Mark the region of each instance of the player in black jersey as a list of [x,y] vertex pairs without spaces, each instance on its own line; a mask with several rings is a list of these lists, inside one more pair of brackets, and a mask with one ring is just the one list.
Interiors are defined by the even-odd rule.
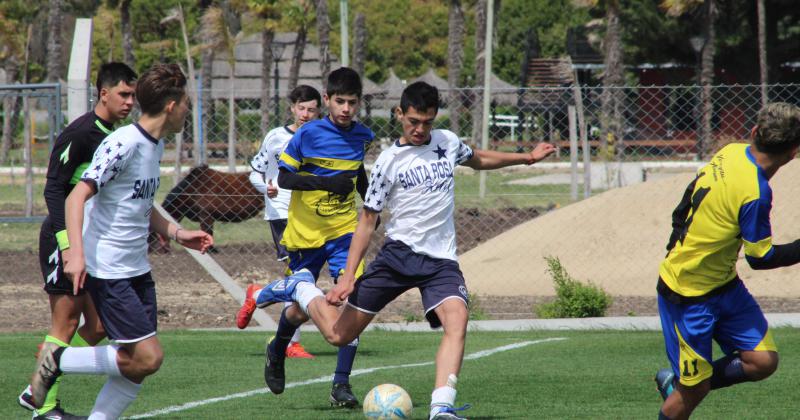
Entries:
[[[63,273],[64,262],[70,259],[69,242],[66,235],[65,214],[65,200],[92,160],[95,150],[104,138],[113,131],[114,124],[128,116],[135,104],[135,86],[137,74],[124,63],[111,62],[102,65],[98,72],[96,83],[98,94],[96,108],[79,117],[67,126],[57,139],[50,156],[44,193],[48,214],[41,227],[39,242],[39,255],[45,290],[49,297],[51,313],[51,327],[44,341],[64,346],[83,346],[94,345],[104,338],[105,334],[90,297],[81,290],[77,295],[73,295],[73,284]],[[75,418],[61,409],[57,400],[58,386],[57,382],[51,389],[42,408],[38,409],[34,419],[66,419]],[[28,409],[34,410],[29,387],[19,396],[18,403]],[[84,325],[77,329],[82,314],[85,321]]]

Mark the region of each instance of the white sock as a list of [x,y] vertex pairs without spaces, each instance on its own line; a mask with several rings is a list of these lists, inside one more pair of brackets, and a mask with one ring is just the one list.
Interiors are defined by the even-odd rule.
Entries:
[[141,384],[137,384],[122,376],[110,376],[98,395],[89,417],[90,420],[105,420],[118,419],[129,405],[135,400],[141,388]]
[[435,389],[432,393],[431,400],[431,407],[444,405],[452,407],[455,402],[457,392],[455,388],[450,386],[444,386]]
[[308,314],[308,306],[314,298],[318,297],[324,297],[324,293],[315,285],[309,282],[301,282],[296,286],[294,299],[300,306],[304,313]]
[[121,375],[117,362],[118,345],[105,345],[105,346],[87,347],[69,347],[65,349],[61,356],[59,367],[63,372],[67,373],[88,374],[117,376]]

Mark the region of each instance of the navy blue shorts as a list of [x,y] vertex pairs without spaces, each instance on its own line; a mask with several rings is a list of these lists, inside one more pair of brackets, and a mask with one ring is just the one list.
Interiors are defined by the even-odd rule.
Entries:
[[364,275],[357,280],[353,293],[349,296],[348,303],[354,308],[367,313],[376,314],[389,303],[409,289],[416,288],[420,290],[426,318],[433,329],[442,325],[434,309],[446,300],[453,298],[461,300],[466,305],[468,301],[468,294],[463,275],[456,260],[440,259],[416,253],[403,242],[387,239],[374,261],[370,264]]
[[155,335],[157,330],[157,310],[155,285],[150,272],[130,278],[112,279],[99,279],[87,274],[85,287],[91,295],[100,319],[109,339],[121,343],[127,343],[138,342]]
[[288,252],[285,246],[281,244],[282,237],[287,225],[287,219],[275,219],[273,220],[269,220],[270,229],[272,238],[276,249],[277,259],[279,261],[283,261],[289,258]]

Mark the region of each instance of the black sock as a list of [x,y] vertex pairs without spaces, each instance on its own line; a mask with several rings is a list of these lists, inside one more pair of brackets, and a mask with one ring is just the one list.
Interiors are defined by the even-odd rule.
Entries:
[[271,348],[271,353],[280,359],[286,358],[286,350],[294,334],[299,326],[296,326],[290,323],[286,316],[287,307],[282,311],[275,337],[270,344]]
[[736,353],[734,353],[712,362],[713,372],[710,382],[711,389],[717,389],[726,387],[743,382],[749,381],[745,374],[740,356]]
[[357,337],[353,342],[339,348],[337,360],[337,364],[334,376],[333,383],[349,383],[349,379],[356,354],[359,341]]

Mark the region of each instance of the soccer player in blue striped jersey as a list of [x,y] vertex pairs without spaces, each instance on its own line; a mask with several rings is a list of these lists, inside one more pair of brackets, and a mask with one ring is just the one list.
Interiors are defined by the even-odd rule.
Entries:
[[[65,200],[89,165],[100,142],[113,131],[114,124],[128,116],[135,104],[135,91],[136,73],[124,63],[110,62],[102,65],[98,71],[96,82],[98,98],[95,108],[71,122],[57,138],[51,151],[44,193],[48,214],[41,227],[39,242],[39,256],[45,291],[48,295],[51,314],[51,327],[44,340],[62,345],[85,346],[94,345],[105,337],[105,333],[99,321],[91,298],[82,291],[77,295],[72,294],[73,284],[63,273],[64,262],[71,258],[71,252],[66,233],[65,216]],[[59,418],[65,420],[73,418],[59,407],[57,398],[59,385],[57,381],[51,389],[43,406],[36,411],[35,419]],[[34,409],[30,394],[31,389],[27,388],[19,397],[19,404],[28,409]],[[81,314],[86,322],[78,329]]]
[[[659,419],[687,419],[711,390],[747,381],[757,381],[769,377],[778,367],[778,352],[766,320],[758,304],[737,275],[736,264],[741,247],[749,266],[758,270],[788,266],[800,262],[800,241],[782,245],[773,244],[770,217],[772,194],[769,181],[781,167],[794,159],[800,146],[800,107],[785,103],[771,103],[760,111],[752,135],[752,144],[729,144],[714,155],[709,163],[700,169],[673,213],[673,230],[667,246],[668,253],[660,266],[657,286],[659,311],[670,369],[661,369],[656,376],[657,387],[665,399],[659,414]],[[719,344],[725,356],[712,360],[712,340]]]
[[[365,198],[367,179],[363,163],[366,152],[374,137],[373,132],[356,120],[362,93],[361,79],[353,69],[342,67],[330,73],[324,100],[329,112],[325,118],[306,123],[298,129],[280,156],[278,182],[281,187],[292,190],[288,211],[288,220],[281,242],[289,252],[289,268],[292,273],[307,269],[317,281],[324,264],[327,262],[330,275],[336,281],[344,269],[350,244],[357,222],[355,191]],[[283,393],[285,383],[284,364],[287,348],[294,333],[308,318],[294,305],[283,310],[275,337],[268,345],[265,372],[265,380],[272,393]],[[358,345],[358,338],[354,337],[350,342],[340,348],[330,398],[331,405],[350,408],[357,406],[358,402],[351,389],[349,379]],[[256,291],[261,286],[249,285],[243,307],[253,306]]]
[[[403,134],[391,147],[383,151],[375,162],[370,178],[367,194],[349,252],[345,270],[336,286],[326,295],[311,282],[311,273],[301,272],[271,283],[258,294],[257,304],[264,305],[289,299],[298,302],[303,312],[302,317],[310,316],[329,343],[340,347],[359,335],[381,309],[407,290],[418,288],[421,295],[426,317],[432,328],[443,327],[444,332],[436,357],[435,379],[428,419],[462,419],[458,411],[467,407],[455,408],[457,378],[462,364],[468,317],[468,291],[457,261],[454,219],[454,169],[459,164],[479,170],[493,169],[522,164],[530,165],[547,157],[555,151],[553,144],[539,143],[530,153],[506,153],[473,149],[461,141],[455,133],[445,130],[432,130],[440,99],[436,88],[423,82],[410,84],[404,91],[396,115],[402,126]],[[386,240],[375,259],[362,276],[359,269],[380,213],[386,208],[391,216],[386,226]]]

